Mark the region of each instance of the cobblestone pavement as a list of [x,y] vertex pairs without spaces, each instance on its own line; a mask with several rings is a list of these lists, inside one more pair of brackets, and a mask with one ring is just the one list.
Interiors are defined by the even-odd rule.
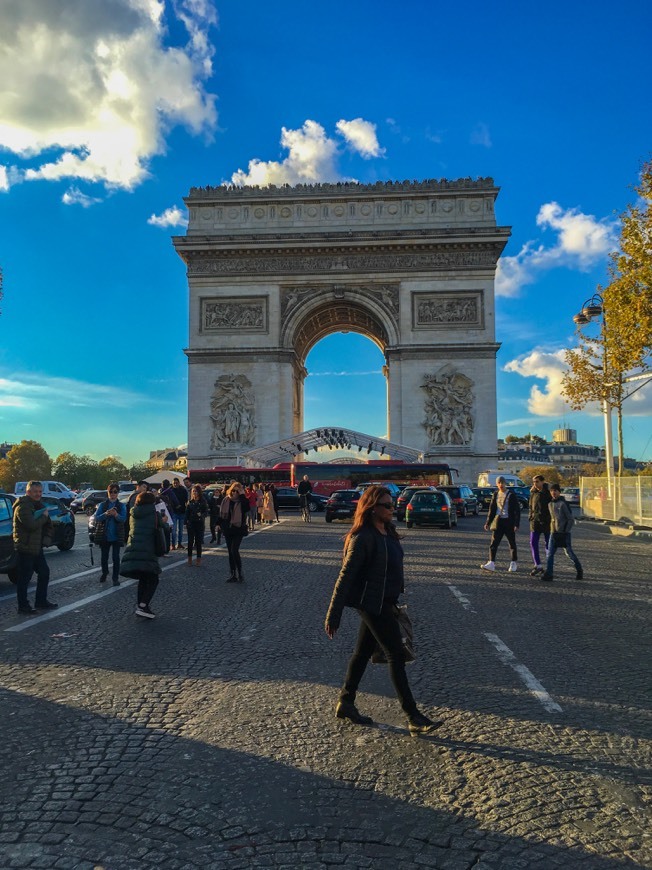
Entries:
[[30,620],[17,616],[12,586],[0,581],[0,868],[151,870],[321,867],[465,870],[652,868],[650,748],[650,630],[652,543],[613,537],[585,524],[576,527],[573,544],[585,565],[586,580],[578,581],[560,553],[553,584],[531,579],[525,533],[520,533],[521,560],[518,574],[505,574],[509,551],[502,544],[496,576],[479,571],[489,543],[480,518],[461,520],[457,530],[416,529],[405,532],[408,602],[415,624],[419,660],[408,670],[415,694],[425,712],[445,723],[430,739],[411,739],[384,666],[370,666],[359,697],[359,708],[373,716],[377,727],[362,728],[334,719],[334,704],[357,627],[357,615],[348,611],[333,643],[323,634],[323,618],[338,567],[345,524],[327,525],[319,514],[309,526],[287,513],[282,522],[248,537],[243,546],[246,583],[226,585],[227,562],[224,550],[209,550],[201,568],[187,568],[179,558],[166,559],[152,622],[133,616],[134,586],[102,589],[82,539],[73,552],[48,554],[53,576],[50,596],[62,606],[56,613]]

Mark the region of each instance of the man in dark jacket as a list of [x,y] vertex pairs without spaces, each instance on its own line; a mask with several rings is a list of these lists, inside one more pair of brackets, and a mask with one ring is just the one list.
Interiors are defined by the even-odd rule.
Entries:
[[546,554],[549,548],[551,518],[548,506],[551,500],[551,496],[543,475],[536,475],[533,479],[533,485],[530,492],[529,501],[530,545],[534,566],[530,576],[535,576],[544,572],[541,562],[539,552],[540,535],[544,535]]
[[567,556],[574,564],[576,571],[576,579],[583,580],[583,568],[571,545],[571,531],[574,521],[570,507],[561,495],[560,489],[557,484],[551,484],[550,488],[551,500],[549,507],[551,518],[551,534],[548,559],[545,572],[541,576],[541,580],[549,581],[553,580],[554,555],[558,548],[563,548]]
[[[34,615],[39,610],[54,610],[58,605],[48,600],[47,595],[49,580],[49,569],[43,552],[44,538],[51,539],[53,534],[52,522],[47,509],[41,500],[43,488],[39,481],[31,481],[27,484],[26,495],[18,499],[13,508],[13,535],[14,545],[18,555],[17,576],[17,595],[18,613],[26,615]],[[37,582],[35,598],[35,608],[31,607],[27,597],[27,589],[35,571],[37,575]]]
[[503,537],[507,538],[510,548],[511,560],[508,569],[509,573],[517,572],[517,548],[515,536],[520,523],[520,506],[516,494],[507,488],[504,476],[499,476],[496,480],[497,490],[492,497],[484,530],[492,530],[489,561],[480,567],[488,571],[495,571],[495,558],[499,544]]
[[182,485],[178,478],[174,478],[171,493],[176,503],[170,511],[172,516],[173,524],[172,536],[173,544],[173,549],[184,549],[182,542],[185,518],[185,512],[189,496],[189,491],[185,485]]

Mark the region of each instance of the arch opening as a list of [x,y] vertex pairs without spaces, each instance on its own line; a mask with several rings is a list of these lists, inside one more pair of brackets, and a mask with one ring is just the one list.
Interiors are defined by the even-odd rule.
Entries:
[[388,436],[388,383],[386,377],[385,358],[377,340],[357,330],[341,330],[314,341],[305,360],[305,380],[303,384],[303,403],[304,413],[301,428],[308,429],[332,424],[369,433],[381,438]]
[[383,354],[390,341],[387,330],[381,320],[366,308],[349,301],[329,302],[320,306],[305,314],[293,330],[292,343],[300,364],[305,365],[309,353],[316,344],[333,333],[351,332],[360,334],[373,342]]

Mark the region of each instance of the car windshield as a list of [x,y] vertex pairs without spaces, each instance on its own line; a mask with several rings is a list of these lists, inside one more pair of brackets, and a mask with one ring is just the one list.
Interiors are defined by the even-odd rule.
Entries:
[[350,490],[348,491],[337,491],[331,494],[331,499],[338,501],[351,501],[359,499],[361,493],[356,490]]
[[443,496],[431,493],[416,494],[413,499],[413,503],[428,506],[441,504],[444,500]]

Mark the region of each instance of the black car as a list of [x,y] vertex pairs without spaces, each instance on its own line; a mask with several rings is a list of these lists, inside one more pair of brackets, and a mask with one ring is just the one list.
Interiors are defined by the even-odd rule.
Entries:
[[108,498],[107,490],[92,490],[86,494],[82,502],[82,511],[89,516],[96,512],[97,507],[100,503]]
[[350,489],[348,490],[339,490],[332,493],[326,504],[325,511],[325,520],[329,523],[336,519],[349,519],[353,517],[359,500],[362,494],[358,489]]
[[401,490],[396,503],[396,518],[399,522],[405,519],[407,505],[415,493],[422,490],[425,491],[434,491],[435,487],[433,486],[412,486],[408,485]]
[[[63,551],[73,549],[75,538],[75,521],[74,516],[63,500],[48,496],[42,498],[42,502],[48,509],[49,515],[52,521],[54,534],[52,545]],[[11,495],[0,493],[0,573],[7,573],[11,582],[16,582],[15,571],[8,568],[14,552],[13,533],[13,504],[16,498]]]
[[[279,508],[300,508],[300,498],[296,488],[292,487],[277,487],[276,490]],[[318,511],[324,511],[328,498],[320,494],[314,493],[309,493],[309,508],[311,513]]]
[[471,513],[478,516],[479,511],[479,507],[477,499],[470,487],[467,485],[461,484],[456,486],[443,485],[436,488],[440,491],[446,492],[451,500],[459,516],[465,517]]
[[488,511],[491,500],[496,489],[492,487],[473,487],[472,491],[477,499],[479,510]]

